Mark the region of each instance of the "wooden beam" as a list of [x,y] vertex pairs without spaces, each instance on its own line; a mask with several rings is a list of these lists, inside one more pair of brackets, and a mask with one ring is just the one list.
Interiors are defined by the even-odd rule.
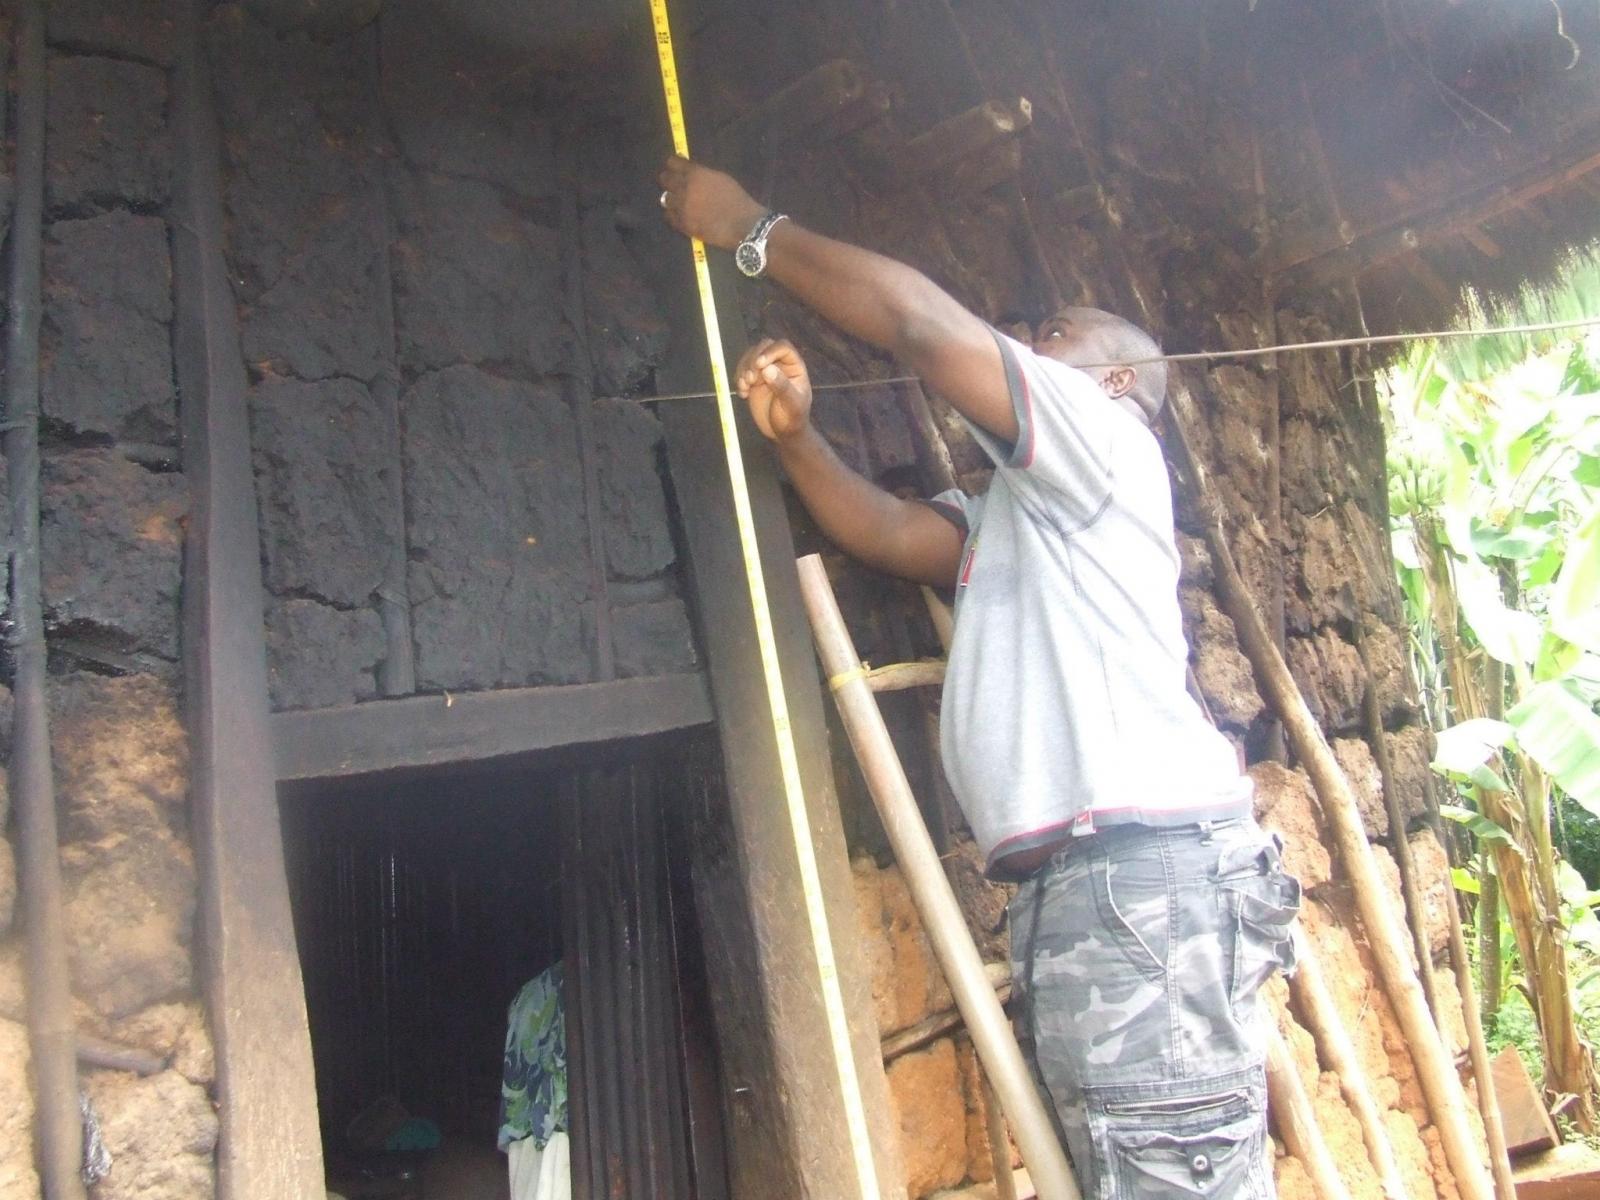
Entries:
[[1518,1166],[1515,1171],[1518,1200],[1590,1200],[1600,1189],[1600,1154],[1581,1142],[1572,1142],[1533,1157]]
[[464,694],[413,696],[319,709],[278,712],[271,717],[278,780],[349,776],[381,770],[482,760],[582,744],[610,741],[708,725],[713,717],[709,693],[702,675],[690,673],[588,684],[509,689]]
[[1499,244],[1492,239],[1486,231],[1476,224],[1469,223],[1461,228],[1460,235],[1484,256],[1493,259],[1501,257],[1503,251]]
[[221,1126],[217,1157],[218,1200],[301,1200],[324,1192],[322,1150],[307,1016],[284,864],[270,728],[257,513],[247,409],[247,386],[233,297],[226,267],[219,133],[212,104],[212,83],[201,40],[207,0],[189,0],[181,12],[172,117],[176,152],[172,229],[175,300],[175,364],[181,396],[182,445],[191,501],[185,542],[182,626],[186,711],[192,751],[192,831],[200,873],[200,971],[216,1056],[216,1096]]
[[[726,792],[704,818],[713,836],[697,836],[693,874],[729,1112],[730,1192],[734,1195],[782,1195],[799,1200],[839,1200],[860,1190],[823,1001],[757,643],[717,414],[710,401],[661,406],[667,461],[684,536],[692,602],[708,670],[723,756]],[[795,551],[773,456],[744,414],[739,422],[750,494],[824,902],[881,1197],[905,1200],[897,1124],[882,1062],[870,981],[858,941],[853,886],[832,771],[821,690],[795,569]],[[687,244],[673,239],[652,262],[657,293],[668,298],[671,347],[656,380],[662,391],[703,390],[710,380],[706,344]],[[745,321],[736,299],[740,279],[728,255],[712,251],[711,261],[726,352],[737,356]],[[691,144],[707,107],[697,103],[697,76],[682,74]],[[661,89],[653,88],[639,107],[666,128]],[[656,64],[639,60],[630,77],[653,84]]]
[[[765,1152],[788,1152],[801,1165],[796,1200],[833,1200],[858,1193],[843,1102],[832,1056],[795,846],[782,806],[784,788],[754,630],[716,412],[709,403],[670,406],[661,414],[674,490],[685,529],[693,593],[718,715],[738,872],[750,907],[765,1030],[745,1030],[743,1036],[769,1038],[776,1078],[760,1081],[777,1108],[772,1117],[787,1146],[772,1144]],[[883,1197],[905,1196],[868,974],[857,945],[853,888],[831,766],[818,677],[795,573],[793,542],[773,459],[757,433],[745,438],[745,461],[794,737],[796,741],[833,949],[849,1021],[852,1047]],[[743,320],[730,304],[720,319],[724,330],[740,329]],[[669,376],[672,387],[703,383],[700,371]],[[731,299],[735,287],[724,273],[718,293]],[[678,343],[692,357],[693,339]]]
[[1600,135],[1591,124],[1483,183],[1396,209],[1347,238],[1337,229],[1322,228],[1268,250],[1263,269],[1269,276],[1301,268],[1320,278],[1346,276],[1418,248],[1422,243],[1480,224],[1581,178],[1600,167]]

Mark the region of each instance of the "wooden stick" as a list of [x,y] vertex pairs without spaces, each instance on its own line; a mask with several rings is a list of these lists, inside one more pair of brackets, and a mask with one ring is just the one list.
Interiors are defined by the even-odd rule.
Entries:
[[1218,596],[1235,626],[1239,641],[1269,704],[1283,722],[1287,739],[1314,785],[1355,897],[1383,987],[1394,1009],[1411,1054],[1428,1109],[1439,1132],[1445,1157],[1463,1200],[1489,1200],[1493,1188],[1468,1121],[1465,1091],[1429,1012],[1394,916],[1383,899],[1385,888],[1353,794],[1317,722],[1269,634],[1235,564],[1214,493],[1203,466],[1191,451],[1184,429],[1192,416],[1193,400],[1181,379],[1174,379],[1170,393],[1170,425],[1182,456],[1196,514],[1200,517],[1211,554]]
[[[1511,1167],[1504,1124],[1498,1101],[1491,1059],[1486,1042],[1479,1003],[1475,991],[1459,907],[1448,860],[1445,869],[1450,954],[1467,1034],[1469,1056],[1487,1141],[1496,1200],[1516,1200],[1516,1184]],[[1443,820],[1439,813],[1431,776],[1424,779],[1424,796],[1430,825],[1442,846],[1447,844]]]
[[1360,1128],[1373,1166],[1388,1200],[1407,1200],[1407,1194],[1393,1147],[1360,1059],[1324,977],[1317,953],[1309,938],[1297,931],[1295,935],[1298,964],[1295,974],[1290,977],[1290,990],[1299,1014],[1314,1038],[1327,1067],[1338,1076],[1344,1097]]
[[[1038,1090],[987,975],[956,898],[938,858],[875,699],[863,677],[844,677],[833,689],[837,707],[907,885],[981,1061],[992,1080],[1041,1200],[1081,1200],[1072,1172]],[[811,554],[798,561],[800,587],[825,672],[833,679],[851,675],[860,662],[819,556]]]
[[930,660],[891,664],[879,668],[864,669],[864,677],[873,693],[903,690],[921,687],[942,685],[947,670],[944,661]]
[[1449,918],[1450,950],[1467,1033],[1469,1055],[1488,1146],[1496,1200],[1516,1200],[1517,1190],[1509,1158],[1504,1124],[1497,1097],[1491,1061],[1475,994],[1459,910],[1453,894],[1453,882],[1449,879],[1447,866],[1446,882],[1451,888],[1446,904]]
[[[964,1026],[960,1008],[952,1007],[940,1011],[912,1025],[883,1037],[881,1041],[882,1058],[886,1064],[894,1059],[923,1047]],[[1009,1002],[1012,989],[1009,965],[1001,963],[985,964],[985,972],[994,988],[996,998],[1002,1006]]]
[[1270,1116],[1274,1125],[1289,1151],[1305,1168],[1311,1179],[1316,1195],[1323,1200],[1352,1200],[1315,1118],[1313,1106],[1275,1020],[1266,1021],[1268,1046],[1267,1077]]
[[124,1046],[79,1034],[77,1045],[77,1058],[80,1063],[89,1067],[129,1072],[142,1076],[150,1076],[164,1071],[168,1065],[167,1059],[136,1048]]
[[962,160],[1016,135],[1032,122],[1032,108],[1028,99],[1019,97],[1009,101],[990,100],[949,118],[911,140],[905,147],[901,157],[902,169],[909,180],[946,170]]
[[1425,908],[1417,877],[1417,869],[1407,833],[1398,788],[1393,785],[1394,776],[1364,630],[1359,635],[1358,647],[1366,677],[1363,699],[1363,713],[1366,732],[1379,773],[1385,806],[1389,822],[1391,850],[1399,871],[1406,916],[1417,960],[1419,978],[1429,1010],[1438,1025],[1440,1011],[1433,974],[1431,942],[1427,932]]
[[990,1080],[980,1065],[978,1071],[981,1083],[987,1136],[990,1149],[996,1200],[1018,1200],[1016,1185],[1011,1165],[1010,1143],[997,1097]]
[[9,478],[11,595],[6,636],[12,656],[15,705],[9,763],[9,786],[15,801],[18,899],[23,923],[23,953],[38,1169],[45,1200],[82,1200],[82,1130],[57,825],[57,800],[52,770],[47,679],[47,645],[42,611],[39,416],[42,245],[47,100],[46,7],[42,0],[28,0],[16,9],[15,57],[17,78],[16,165],[7,291],[9,309],[5,333],[4,452]]

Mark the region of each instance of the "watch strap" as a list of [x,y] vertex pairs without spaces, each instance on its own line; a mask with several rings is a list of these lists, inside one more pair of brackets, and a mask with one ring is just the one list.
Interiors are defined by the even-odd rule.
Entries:
[[765,243],[772,230],[778,223],[787,218],[786,214],[768,210],[754,225],[744,241],[755,244],[764,248]]

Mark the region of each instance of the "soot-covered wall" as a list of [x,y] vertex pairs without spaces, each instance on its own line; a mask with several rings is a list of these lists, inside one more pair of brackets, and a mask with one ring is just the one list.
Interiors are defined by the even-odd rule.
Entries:
[[[210,10],[205,29],[223,141],[231,282],[252,385],[250,405],[274,698],[279,708],[333,705],[399,690],[389,660],[408,646],[418,692],[560,683],[691,670],[697,661],[682,592],[653,416],[632,401],[601,401],[647,384],[666,332],[629,249],[614,128],[552,64],[451,31],[450,6],[398,0],[362,32],[283,33],[229,3]],[[79,1035],[146,1056],[148,1073],[84,1068],[81,1078],[112,1156],[98,1199],[209,1196],[218,1131],[212,1046],[201,999],[179,616],[188,495],[174,368],[174,177],[180,0],[55,0],[49,5],[41,349],[43,598],[50,653],[49,703],[60,829],[65,937]],[[24,981],[9,798],[0,794],[0,1196],[37,1195]],[[0,727],[10,725],[10,693],[0,688]],[[4,219],[10,220],[10,161],[6,161]]]
[[643,406],[595,401],[646,382],[665,345],[665,326],[617,225],[620,181],[576,125],[586,108],[578,79],[560,77],[513,49],[487,43],[447,5],[398,0],[363,32],[327,39],[278,32],[238,5],[221,5],[208,28],[225,144],[230,259],[248,365],[274,704],[315,708],[377,695],[387,661],[410,650],[421,692],[568,683],[687,670],[696,664],[658,465],[659,427]]

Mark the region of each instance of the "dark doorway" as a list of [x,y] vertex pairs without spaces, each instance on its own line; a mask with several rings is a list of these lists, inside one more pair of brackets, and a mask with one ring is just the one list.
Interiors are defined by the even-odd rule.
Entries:
[[[507,1195],[504,1158],[495,1147],[507,1009],[522,984],[559,958],[565,967],[574,1196],[720,1200],[726,1193],[716,1064],[688,878],[685,798],[699,794],[707,751],[697,740],[642,740],[527,760],[282,785],[280,792],[287,866],[311,1030],[329,1185],[348,1198],[388,1195],[500,1200]],[[418,1119],[393,1149],[375,1150],[363,1134],[406,1117]],[[441,1135],[436,1149],[411,1145],[432,1127]]]

